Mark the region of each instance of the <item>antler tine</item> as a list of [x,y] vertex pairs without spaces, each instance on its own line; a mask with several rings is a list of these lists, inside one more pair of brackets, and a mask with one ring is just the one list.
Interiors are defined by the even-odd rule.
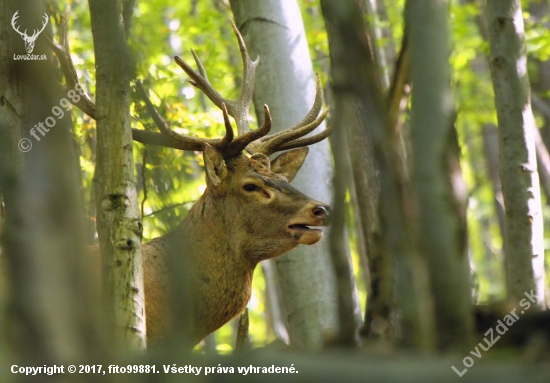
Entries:
[[323,90],[320,77],[318,73],[315,74],[316,82],[316,93],[313,105],[309,112],[300,123],[289,129],[290,130],[298,129],[303,126],[305,126],[309,124],[315,120],[321,110],[323,101]]
[[322,88],[319,76],[317,74],[316,79],[316,93],[315,100],[311,109],[304,119],[296,125],[283,131],[261,138],[260,140],[249,145],[249,151],[262,153],[269,155],[277,151],[290,149],[308,145],[318,142],[330,135],[331,129],[326,129],[322,132],[314,136],[305,138],[301,138],[311,132],[321,124],[328,113],[328,108],[323,111],[319,114],[321,110],[323,97]]
[[216,106],[222,109],[222,104],[225,104],[229,115],[235,119],[237,126],[239,137],[250,132],[249,121],[249,110],[252,99],[255,79],[255,70],[259,62],[259,58],[253,61],[249,57],[247,49],[241,34],[232,20],[230,20],[234,32],[237,38],[239,44],[243,66],[243,83],[240,94],[237,100],[229,100],[221,96],[213,87],[209,81],[203,65],[200,59],[192,49],[191,51],[197,66],[198,72],[186,63],[181,57],[177,56],[175,58],[176,63],[191,77],[190,83],[201,90]]
[[249,152],[253,153],[252,148],[254,145],[255,141],[268,134],[271,129],[272,124],[272,120],[269,108],[265,103],[264,105],[264,123],[261,128],[250,131],[234,140],[232,147],[232,151],[240,153],[246,148]]
[[[333,131],[334,127],[332,126],[328,126],[323,131],[315,135],[308,137],[301,138],[284,144],[277,148],[275,151],[279,151],[292,149],[300,147],[307,146],[317,143],[325,139],[330,136]],[[266,155],[272,154],[271,152]]]
[[[192,48],[191,51],[191,52],[193,56],[199,70],[199,74],[207,81],[209,81],[208,78],[206,71],[202,63],[202,62],[196,53]],[[195,86],[196,86],[196,83],[192,80],[191,79],[190,83]]]
[[[233,134],[230,124],[228,128],[226,123],[226,133],[223,139],[206,139],[193,137],[177,133],[171,129],[155,108],[142,85],[141,81],[136,81],[136,90],[145,103],[148,111],[162,135],[166,136],[171,141],[178,144],[169,146],[182,150],[187,150],[202,151],[204,148],[204,144],[207,143],[215,147],[219,147],[220,143],[231,142]],[[222,109],[225,109],[225,105],[222,103]]]
[[292,135],[296,132],[300,132],[305,131],[305,133],[293,137],[295,138],[289,138],[289,140],[300,137],[312,131],[318,124],[312,129],[310,129],[313,123],[318,117],[322,107],[323,97],[323,92],[320,78],[318,74],[316,74],[316,93],[314,101],[312,107],[304,119],[294,126],[290,128],[284,130],[265,137],[261,140],[264,141],[271,140],[277,137]]
[[192,79],[190,83],[201,90],[218,108],[222,109],[222,104],[225,104],[230,115],[234,115],[236,110],[236,102],[224,98],[214,89],[205,75],[205,71],[201,61],[193,50],[191,50],[200,72],[199,74],[182,59],[178,56],[173,57],[176,62],[187,74]]
[[258,57],[253,61],[251,60],[244,40],[234,21],[230,19],[231,26],[238,41],[243,65],[243,78],[241,92],[238,99],[237,106],[237,116],[233,116],[237,122],[238,132],[240,136],[250,131],[249,124],[249,110],[252,99],[255,82],[255,70],[261,59]]
[[286,143],[293,141],[302,137],[311,132],[321,124],[325,118],[328,113],[328,109],[325,109],[315,120],[299,129],[289,129],[284,131],[284,134],[272,135],[268,137],[264,137],[260,142],[266,150],[270,150],[272,154],[271,148],[276,148]]
[[[284,134],[272,135],[264,138],[253,145],[252,148],[255,152],[259,152],[268,155],[281,150],[286,146],[291,144],[312,131],[322,123],[328,113],[328,109],[325,109],[315,120],[299,129],[293,129],[285,130]],[[305,146],[304,145],[292,146],[295,147]],[[298,142],[306,142],[301,140]]]
[[230,145],[233,141],[234,136],[233,131],[225,103],[222,106],[223,115],[225,128],[226,128],[226,133],[222,140],[219,143],[219,150],[223,151],[226,148]]

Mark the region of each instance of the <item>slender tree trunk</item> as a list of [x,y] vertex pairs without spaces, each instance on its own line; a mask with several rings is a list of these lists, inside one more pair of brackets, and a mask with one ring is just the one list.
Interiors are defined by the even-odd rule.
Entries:
[[114,324],[117,337],[123,347],[142,349],[145,345],[145,319],[141,240],[142,227],[137,198],[134,169],[130,112],[129,65],[121,12],[118,2],[103,0],[90,0],[90,6],[96,65],[96,85],[97,89],[96,104],[97,138],[97,162],[94,177],[94,197],[96,202],[97,222],[102,257],[104,290]]
[[531,110],[529,84],[524,38],[524,28],[520,0],[489,0],[487,10],[489,37],[491,52],[491,69],[499,127],[500,171],[506,214],[506,261],[508,296],[520,300],[526,292],[536,291],[538,305],[543,305],[545,290],[543,231],[539,181],[537,170],[534,135],[535,121]]
[[[331,51],[332,79],[336,115],[348,121],[342,125],[350,128],[350,148],[352,152],[352,167],[360,166],[360,162],[354,161],[353,147],[368,141],[372,143],[372,156],[376,161],[380,178],[380,200],[377,208],[380,221],[380,230],[369,234],[374,237],[372,249],[369,253],[373,281],[372,282],[374,299],[369,301],[369,307],[367,312],[366,335],[384,336],[390,326],[389,315],[393,283],[391,268],[392,261],[395,260],[397,306],[400,313],[401,343],[413,347],[430,348],[432,343],[431,303],[426,284],[425,267],[421,258],[416,254],[411,233],[406,224],[408,213],[405,185],[400,181],[396,169],[400,166],[396,148],[390,146],[396,142],[393,130],[388,129],[389,120],[384,102],[377,64],[370,46],[367,30],[358,0],[347,0],[342,2],[322,1],[322,7],[326,22]],[[370,187],[357,189],[357,193],[363,193],[360,199],[369,200],[364,194]],[[363,164],[363,169],[354,169],[354,174],[358,171],[367,172],[367,164]],[[360,206],[360,210],[367,209],[360,216],[368,216],[368,207]]]
[[415,223],[419,249],[428,262],[432,293],[434,300],[438,347],[449,348],[468,345],[473,329],[469,283],[469,266],[465,243],[465,227],[464,223],[466,190],[462,181],[458,161],[458,146],[453,120],[453,106],[450,83],[448,20],[449,8],[447,1],[425,0],[415,0],[407,2],[406,17],[411,53],[412,106],[411,117],[411,133],[413,162],[411,180],[416,212]]
[[[369,74],[375,76],[369,82],[361,86],[374,86],[373,92],[380,98],[374,99],[365,95],[353,83],[358,80],[338,73],[356,73],[365,64],[359,59],[351,58],[349,53],[360,51],[357,47],[350,45],[357,42],[349,34],[364,34],[371,39],[374,35],[359,18],[350,18],[353,13],[362,14],[363,10],[359,1],[346,1],[341,2],[336,10],[325,2],[321,3],[329,40],[329,46],[331,54],[332,90],[334,105],[334,116],[331,122],[337,130],[344,130],[346,140],[346,147],[349,152],[357,204],[354,210],[358,231],[367,248],[370,282],[364,328],[360,332],[367,338],[386,338],[391,337],[390,315],[393,301],[393,284],[392,261],[390,253],[381,251],[381,241],[380,224],[377,210],[379,189],[372,145],[368,136],[368,127],[363,116],[372,115],[368,109],[371,105],[365,105],[369,99],[382,110],[382,87],[379,68],[375,63],[373,50],[370,64],[372,70]],[[353,25],[353,30],[348,30],[344,25]],[[373,117],[374,123],[381,123]]]
[[334,117],[328,122],[339,129],[334,132],[332,138],[332,146],[335,165],[335,170],[333,179],[334,193],[332,219],[332,226],[330,231],[329,244],[334,266],[337,273],[339,313],[339,332],[336,341],[339,347],[352,347],[356,345],[356,335],[357,325],[353,313],[354,309],[352,300],[353,290],[350,279],[347,274],[349,273],[349,266],[345,242],[347,238],[345,231],[346,205],[345,201],[347,189],[351,179],[351,165],[348,150],[348,132],[345,125],[354,120],[347,117],[355,115],[356,107],[353,102],[341,104],[342,98],[338,97],[334,99],[336,103]]
[[[261,112],[264,103],[269,105],[273,118],[273,131],[278,131],[298,123],[308,112],[312,105],[315,92],[315,82],[301,15],[296,0],[280,1],[231,0],[231,5],[236,22],[246,41],[252,57],[260,56],[261,61],[256,73],[255,108]],[[290,339],[292,344],[311,349],[317,349],[321,347],[325,333],[335,333],[337,329],[337,311],[335,270],[332,266],[326,240],[314,246],[302,246],[276,259],[276,263],[288,317]],[[327,141],[312,146],[306,161],[293,183],[297,188],[319,201],[331,202],[331,158]],[[355,312],[359,315],[358,305],[355,301]],[[351,268],[348,275],[352,279]]]
[[[363,0],[366,7],[366,15],[371,25],[371,37],[373,40],[372,49],[373,49],[380,67],[382,85],[384,90],[388,89],[390,85],[390,78],[392,75],[390,68],[395,62],[395,47],[384,4],[382,0]],[[381,47],[380,40],[386,40],[384,47]],[[386,27],[381,26],[382,23],[388,23]]]
[[262,270],[265,283],[265,291],[264,302],[267,320],[276,338],[285,344],[289,344],[290,340],[288,335],[287,324],[280,290],[275,267],[275,262],[271,259],[261,263]]

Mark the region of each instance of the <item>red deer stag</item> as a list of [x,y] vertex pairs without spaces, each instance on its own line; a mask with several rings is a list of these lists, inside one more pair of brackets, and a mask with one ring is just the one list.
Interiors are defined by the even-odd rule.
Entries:
[[[243,311],[250,297],[252,278],[255,267],[260,261],[278,256],[301,244],[310,245],[317,243],[322,238],[322,231],[311,226],[327,226],[329,216],[329,207],[304,195],[289,184],[303,163],[308,152],[307,146],[325,139],[331,132],[327,129],[317,135],[303,137],[315,129],[326,117],[327,111],[322,111],[322,92],[319,79],[314,104],[311,110],[299,124],[284,131],[268,135],[271,127],[271,118],[268,107],[264,106],[265,121],[262,127],[250,131],[248,114],[254,86],[255,70],[260,60],[251,61],[243,40],[236,26],[231,23],[238,40],[243,62],[243,85],[238,100],[226,100],[210,84],[200,59],[192,52],[198,68],[198,73],[179,57],[175,57],[176,62],[191,78],[190,83],[202,91],[223,113],[226,131],[222,139],[200,139],[179,134],[169,128],[149,99],[141,84],[137,83],[137,90],[161,133],[133,130],[133,136],[136,141],[184,150],[203,151],[207,186],[204,193],[191,209],[179,227],[170,233],[142,245],[148,342],[162,339],[170,322],[169,295],[171,290],[168,275],[172,256],[185,257],[191,271],[187,273],[191,280],[190,286],[193,296],[193,313],[191,323],[191,339],[195,344]],[[229,115],[236,120],[239,136],[234,137]],[[271,161],[268,156],[282,150],[288,150]],[[64,59],[63,53],[56,49],[56,53]]]

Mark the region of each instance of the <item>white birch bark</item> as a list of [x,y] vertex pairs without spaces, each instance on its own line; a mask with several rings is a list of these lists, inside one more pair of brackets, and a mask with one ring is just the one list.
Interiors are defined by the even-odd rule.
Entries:
[[487,14],[491,55],[490,60],[499,128],[500,164],[500,173],[506,213],[506,268],[508,295],[517,299],[522,299],[524,293],[535,289],[538,304],[544,306],[545,282],[543,235],[543,220],[541,208],[539,179],[537,169],[534,134],[536,127],[530,103],[530,88],[527,70],[527,59],[524,38],[524,25],[520,0],[488,0]]
[[109,311],[113,320],[117,339],[120,346],[130,349],[144,349],[146,342],[144,288],[141,246],[142,225],[138,207],[134,168],[130,108],[129,66],[121,13],[116,4],[105,0],[94,0],[89,2],[95,53],[97,88],[96,100],[97,142],[97,159],[94,177],[94,197],[97,204],[97,225],[102,257],[103,287]]

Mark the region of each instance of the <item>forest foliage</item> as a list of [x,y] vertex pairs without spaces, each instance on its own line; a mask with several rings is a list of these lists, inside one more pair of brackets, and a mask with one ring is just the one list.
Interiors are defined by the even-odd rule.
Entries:
[[[151,0],[136,2],[127,39],[129,47],[131,79],[142,81],[162,116],[176,132],[210,138],[222,136],[224,131],[223,113],[188,82],[187,77],[172,59],[178,54],[187,62],[194,62],[190,50],[195,50],[204,64],[212,85],[226,98],[237,98],[242,80],[238,47],[229,22],[232,15],[228,0],[196,0],[186,1]],[[483,0],[451,0],[450,5],[450,24],[451,48],[449,60],[462,172],[465,181],[468,204],[467,212],[468,252],[473,277],[471,283],[475,303],[490,303],[504,298],[506,294],[502,229],[499,223],[498,199],[492,180],[484,137],[497,120],[489,62],[489,44],[484,33]],[[205,189],[202,153],[187,152],[135,143],[133,147],[139,206],[143,220],[143,242],[169,232],[177,226]],[[93,97],[96,93],[96,75],[90,15],[87,1],[60,0],[48,2],[48,12],[52,16],[54,36],[58,34],[61,15],[67,11],[70,15],[69,44],[79,80]],[[543,85],[544,65],[550,58],[550,13],[547,0],[522,0],[528,63],[527,69],[535,96],[550,106],[550,88]],[[383,83],[387,93],[403,41],[405,0],[364,0],[365,8],[379,7],[379,13],[364,14],[376,33],[375,48],[385,56]],[[88,244],[95,244],[97,240],[93,223],[95,215],[91,192],[96,160],[96,122],[73,107],[73,138],[79,153],[81,169],[81,195],[86,207]],[[330,56],[328,40],[319,0],[298,0],[301,11],[314,68],[324,84],[327,104],[331,104],[330,81]],[[254,290],[249,304],[250,324],[250,340],[253,346],[267,345],[277,337],[266,321],[265,299],[266,289],[263,273],[258,269],[254,277]],[[368,275],[361,263],[352,197],[347,195],[347,229],[361,307],[365,311]],[[156,128],[141,99],[132,91],[131,114],[134,128],[152,131]],[[221,328],[210,340],[220,354],[233,351],[237,323],[231,322]],[[536,122],[545,143],[550,144],[550,117],[534,107]],[[545,238],[550,238],[550,196],[542,194]],[[404,115],[405,127],[409,121],[410,100]],[[550,240],[546,239],[544,245],[546,253],[550,248]],[[546,269],[550,270],[550,261],[546,256]],[[545,12],[535,11],[544,5]]]
[[[222,112],[187,82],[186,76],[173,60],[173,56],[179,55],[188,62],[192,62],[191,49],[196,51],[204,63],[211,82],[225,98],[235,98],[242,80],[238,48],[228,19],[232,17],[228,3],[222,0],[180,1],[150,0],[136,2],[128,41],[130,48],[132,79],[141,79],[150,92],[151,99],[165,119],[175,131],[200,137],[220,137],[224,132]],[[506,286],[503,265],[503,244],[494,202],[495,196],[487,171],[483,143],[483,126],[497,123],[492,83],[487,61],[490,46],[480,31],[481,1],[452,0],[450,14],[450,32],[452,49],[449,56],[462,168],[468,192],[468,250],[474,277],[472,282],[477,302],[489,302],[504,298]],[[205,189],[202,154],[136,144],[134,150],[145,241],[166,233],[178,224]],[[92,33],[87,1],[60,1],[49,5],[51,12],[60,15],[70,6],[70,48],[79,78],[90,94],[95,95],[95,75]],[[327,36],[318,0],[299,0],[314,68],[326,86],[329,78],[329,57]],[[550,12],[542,18],[529,13],[530,6],[540,0],[524,0],[525,38],[529,60],[528,71],[533,84],[540,78],[538,63],[550,59]],[[404,27],[404,0],[378,2],[385,7],[386,18],[370,17],[373,27],[389,32],[376,41],[388,60],[384,71],[391,77],[402,40]],[[74,138],[79,147],[82,172],[82,193],[87,206],[93,206],[90,200],[95,156],[95,122],[75,108],[73,112]],[[249,304],[251,341],[254,346],[266,345],[275,338],[264,317],[264,299],[265,287],[262,273],[258,270],[255,275],[253,296]],[[364,309],[366,288],[356,249],[356,234],[353,229],[354,212],[351,206],[348,213],[349,235],[360,294],[360,301]],[[156,130],[142,102],[133,94],[132,113],[135,129]],[[234,323],[229,323],[216,333],[217,350],[222,353],[232,351],[235,336]],[[550,202],[543,195],[543,207],[546,238],[550,238]],[[536,122],[540,128],[545,124],[545,118],[535,109]],[[550,88],[537,95],[544,99],[550,99]],[[550,131],[541,131],[546,142],[550,142]],[[94,231],[88,230],[89,243],[94,243]],[[90,209],[87,214],[89,220],[93,220],[94,212]],[[545,241],[545,250],[550,249],[550,239]],[[547,256],[547,271],[550,266]]]

